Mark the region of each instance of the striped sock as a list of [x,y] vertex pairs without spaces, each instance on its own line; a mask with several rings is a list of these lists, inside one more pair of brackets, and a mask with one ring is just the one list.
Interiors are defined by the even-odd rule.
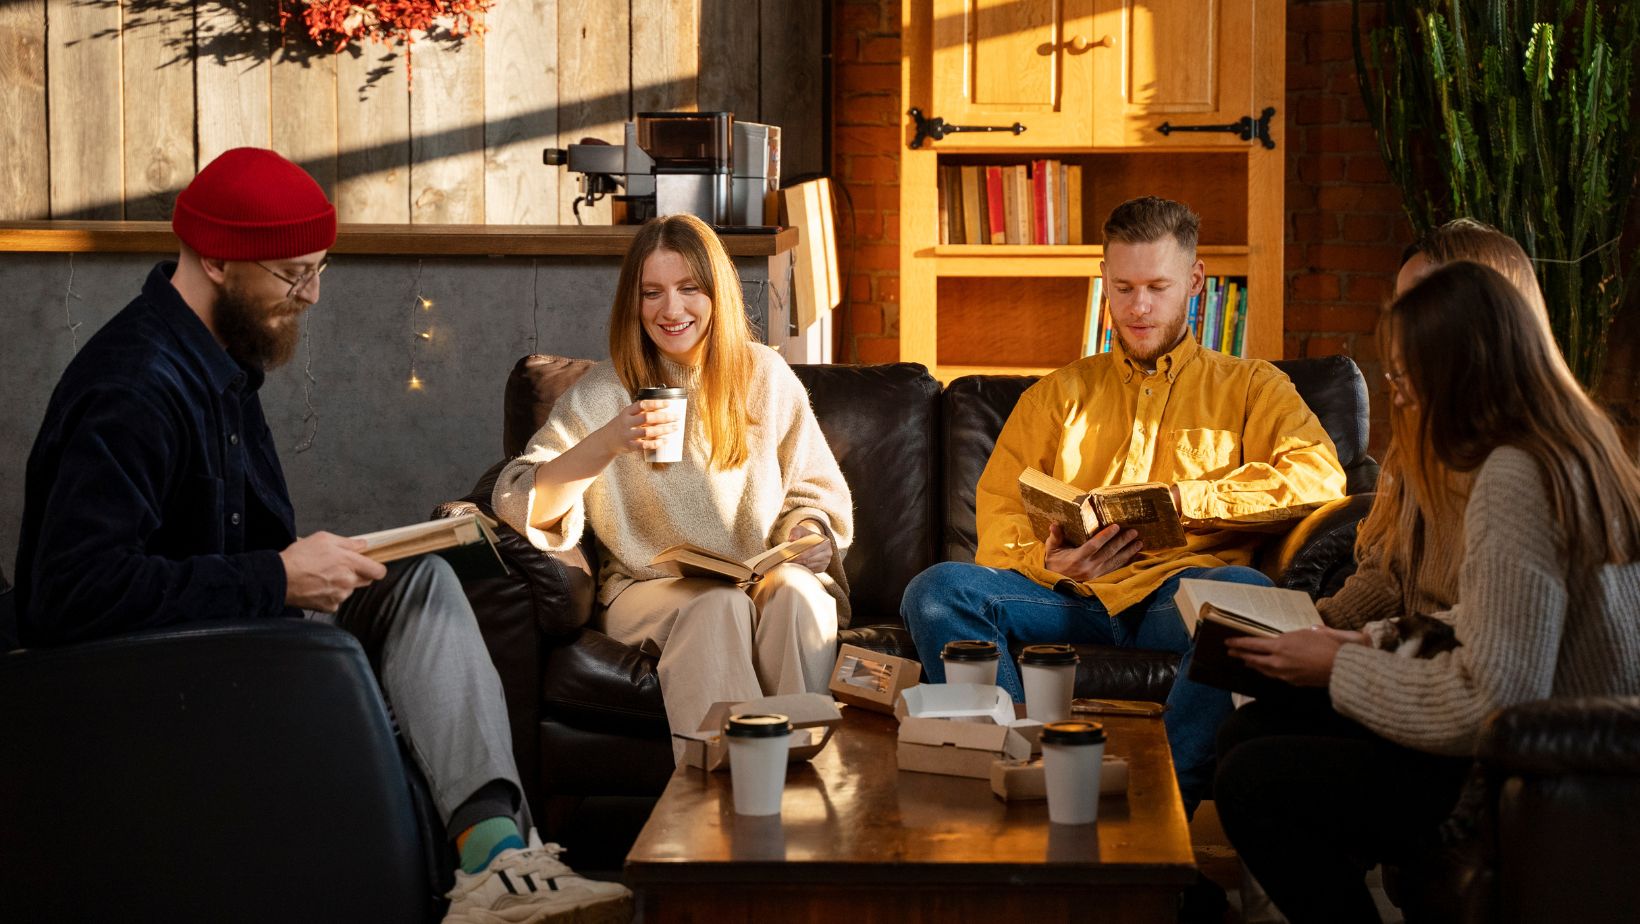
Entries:
[[463,831],[456,839],[462,870],[469,874],[475,874],[485,869],[497,854],[507,849],[523,849],[525,844],[513,819],[506,816],[498,816],[483,820]]

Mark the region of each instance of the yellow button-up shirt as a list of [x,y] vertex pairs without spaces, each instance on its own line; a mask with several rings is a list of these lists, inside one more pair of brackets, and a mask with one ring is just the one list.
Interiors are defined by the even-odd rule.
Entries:
[[1117,346],[1111,352],[1084,358],[1043,378],[1024,393],[1006,423],[977,486],[978,564],[1019,571],[1041,584],[1097,597],[1113,615],[1137,604],[1183,568],[1250,564],[1254,548],[1267,536],[1240,530],[1187,528],[1187,547],[1138,555],[1130,564],[1088,582],[1077,582],[1044,568],[1044,544],[1035,534],[1020,499],[1016,478],[1030,465],[1085,490],[1116,484],[1153,482],[1178,483],[1183,516],[1189,521],[1245,516],[1276,508],[1316,504],[1344,496],[1345,476],[1330,438],[1285,375],[1268,362],[1235,358],[1204,349],[1188,336],[1148,373]]

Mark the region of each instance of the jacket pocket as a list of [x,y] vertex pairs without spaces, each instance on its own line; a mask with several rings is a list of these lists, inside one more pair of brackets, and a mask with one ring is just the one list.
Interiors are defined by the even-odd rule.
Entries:
[[1175,475],[1177,480],[1198,479],[1209,479],[1241,465],[1240,435],[1235,431],[1201,428],[1174,430]]

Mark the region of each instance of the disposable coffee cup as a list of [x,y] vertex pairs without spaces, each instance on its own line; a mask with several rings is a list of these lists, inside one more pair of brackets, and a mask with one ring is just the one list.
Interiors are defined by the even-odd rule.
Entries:
[[941,653],[947,683],[973,683],[987,685],[995,685],[1000,654],[997,645],[990,641],[978,640],[960,640],[947,643]]
[[780,813],[787,766],[791,723],[786,715],[770,714],[740,714],[731,716],[724,734],[728,743],[734,807],[736,814],[756,816],[776,815]]
[[1068,644],[1038,644],[1023,647],[1020,657],[1021,676],[1026,697],[1026,717],[1045,723],[1070,720],[1078,655]]
[[1045,724],[1040,734],[1050,822],[1058,824],[1092,824],[1096,822],[1099,801],[1100,773],[1106,738],[1101,724],[1083,721],[1064,721]]
[[645,461],[653,463],[669,463],[682,461],[685,438],[688,390],[680,387],[649,387],[638,390],[637,399],[641,401],[666,401],[668,406],[677,416],[677,428],[663,438],[659,447],[645,450]]

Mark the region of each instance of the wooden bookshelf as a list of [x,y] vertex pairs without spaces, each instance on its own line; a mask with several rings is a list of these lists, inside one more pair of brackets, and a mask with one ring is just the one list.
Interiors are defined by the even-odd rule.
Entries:
[[[901,150],[901,360],[925,363],[941,381],[975,372],[1043,373],[1080,357],[1092,278],[1100,274],[1100,228],[1112,207],[1134,196],[1158,194],[1189,203],[1202,217],[1199,253],[1209,276],[1241,277],[1249,292],[1245,355],[1277,359],[1283,350],[1283,140],[1279,116],[1270,120],[1275,149],[1231,133],[1159,132],[1157,126],[1229,124],[1283,103],[1286,13],[1280,0],[1153,0],[1141,5],[1128,0],[906,0],[903,6],[902,94],[905,106],[958,125],[1027,125],[1024,133],[958,133]],[[1042,158],[1081,167],[1080,245],[940,243],[940,166],[1024,165]],[[913,139],[914,125],[907,119],[906,143]]]

